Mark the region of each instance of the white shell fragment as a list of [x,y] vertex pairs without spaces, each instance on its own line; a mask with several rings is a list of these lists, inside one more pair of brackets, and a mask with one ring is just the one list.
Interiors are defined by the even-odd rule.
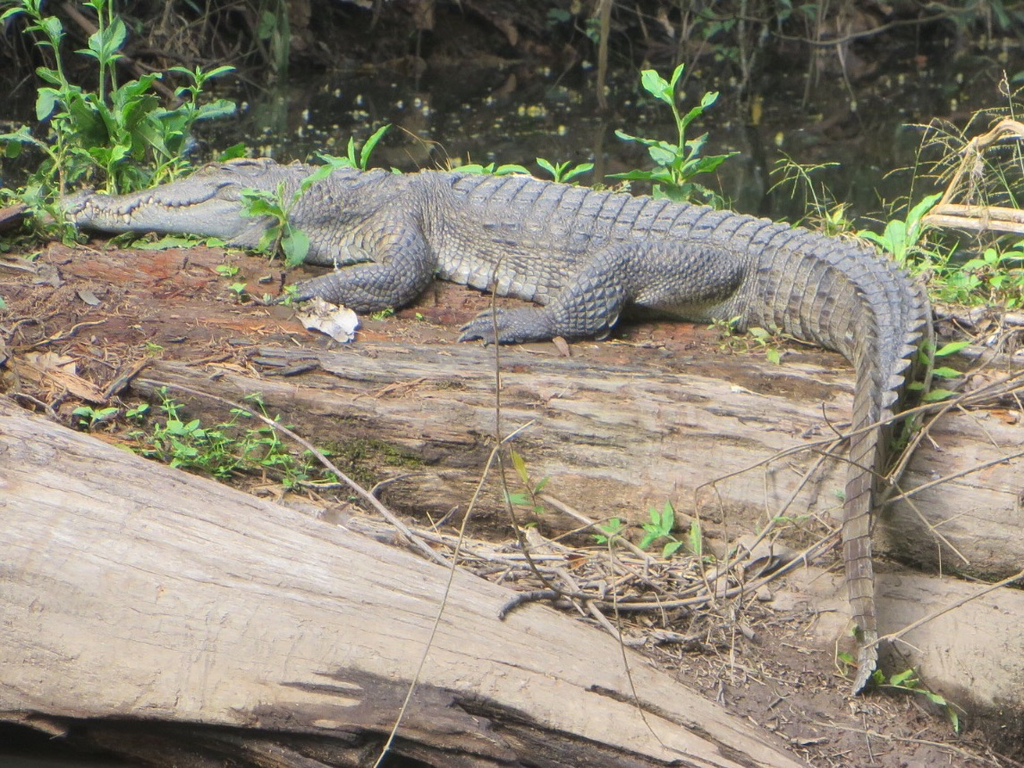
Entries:
[[347,307],[334,305],[318,297],[304,303],[302,309],[297,312],[297,317],[307,329],[319,331],[331,337],[341,343],[347,343],[352,341],[359,323],[357,314]]

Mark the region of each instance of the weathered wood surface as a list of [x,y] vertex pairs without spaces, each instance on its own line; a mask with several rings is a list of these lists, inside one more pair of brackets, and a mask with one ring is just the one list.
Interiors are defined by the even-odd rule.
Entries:
[[[431,648],[394,750],[436,766],[594,765],[797,766],[769,736],[685,688],[630,653],[631,682],[624,672],[620,647],[610,636],[539,605],[524,606],[503,622],[495,618],[509,591],[460,572],[456,574],[436,635],[430,639],[433,620],[444,600],[448,571],[400,550],[206,480],[154,464],[25,412],[0,398],[0,670],[0,711],[6,719],[42,718],[55,731],[73,719],[122,747],[154,757],[154,734],[164,735],[163,761],[179,761],[203,744],[202,732],[154,731],[143,746],[130,736],[111,737],[118,723],[140,721],[240,728],[211,738],[245,764],[280,764],[283,755],[308,753],[341,765],[366,765],[394,720],[426,646]],[[631,681],[644,705],[643,718],[633,703]]]
[[[1022,737],[1021,724],[1024,707],[1024,634],[1020,631],[1024,618],[1024,590],[1002,587],[982,595],[987,586],[949,577],[943,578],[887,567],[876,572],[876,596],[882,633],[896,633],[928,617],[932,618],[881,649],[880,667],[892,675],[913,668],[928,687],[983,721],[1004,722]],[[782,612],[802,609],[815,617],[806,624],[805,638],[816,646],[828,649],[849,625],[841,573],[822,573],[817,567],[797,570],[786,579],[786,588],[776,594],[775,607]]]
[[[378,448],[399,447],[411,460],[375,467],[378,478],[400,478],[382,490],[389,503],[409,514],[442,516],[456,506],[464,511],[485,461],[494,427],[493,351],[456,343],[457,327],[489,304],[478,292],[438,282],[401,317],[379,322],[366,319],[355,345],[332,352],[323,337],[302,330],[285,306],[268,309],[234,303],[225,285],[237,279],[272,291],[277,271],[258,258],[228,255],[242,273],[228,281],[216,276],[225,254],[210,248],[148,252],[70,248],[53,243],[38,261],[41,276],[28,280],[20,273],[2,287],[11,309],[39,319],[22,325],[10,345],[42,343],[94,369],[91,379],[102,391],[117,372],[89,361],[137,360],[144,342],[162,345],[167,360],[152,362],[142,376],[184,383],[231,398],[262,391],[271,414],[280,414],[314,442],[352,445],[368,456]],[[626,341],[574,343],[570,359],[560,358],[551,344],[503,348],[503,430],[530,424],[515,440],[534,477],[553,477],[546,490],[594,518],[612,515],[645,522],[647,507],[670,500],[684,513],[699,509],[709,531],[726,540],[748,533],[779,511],[815,457],[808,453],[789,456],[694,493],[694,489],[790,449],[826,439],[850,417],[852,370],[839,356],[812,349],[787,349],[780,367],[758,355],[718,353],[716,333],[676,323],[654,323],[625,328]],[[917,497],[917,511],[899,503],[877,524],[876,551],[910,562],[994,579],[1015,572],[1024,560],[1024,461],[1017,456],[937,486]],[[1024,424],[1018,399],[993,410],[953,414],[936,425],[913,459],[904,484],[913,487],[1024,451]],[[836,462],[812,480],[785,513],[820,534],[809,516],[839,516],[846,469]],[[481,510],[506,532],[507,519],[492,481]],[[213,424],[227,417],[222,408],[197,399],[191,411]],[[314,371],[296,376],[278,375],[300,359],[312,363]],[[577,522],[549,512],[542,521],[556,528],[574,528]],[[95,306],[81,301],[76,292],[84,288],[100,300]]]
[[[643,348],[619,342],[574,344],[572,358],[559,357],[553,344],[501,349],[501,429],[504,435],[526,425],[513,441],[535,478],[552,477],[545,490],[595,519],[614,516],[646,523],[646,508],[672,500],[679,512],[698,513],[720,535],[731,538],[753,531],[779,512],[819,456],[811,449],[718,482],[714,481],[787,451],[835,436],[831,428],[848,420],[851,404],[851,372],[836,355],[791,353],[779,367],[759,357]],[[409,460],[377,468],[380,478],[399,478],[382,492],[391,505],[410,514],[442,516],[457,504],[464,510],[473,494],[495,434],[495,364],[493,351],[472,344],[416,345],[372,341],[333,351],[279,346],[263,346],[249,353],[250,368],[155,361],[143,373],[135,387],[151,394],[157,381],[189,386],[234,400],[258,391],[268,409],[315,442],[332,446],[375,440],[400,451]],[[935,486],[914,497],[915,507],[897,502],[877,524],[877,550],[912,563],[986,577],[1002,577],[1017,571],[1024,560],[1024,429],[1018,413],[1003,409],[950,414],[935,424],[913,458],[902,483],[905,490],[1009,456],[1008,460]],[[840,517],[846,466],[829,459],[784,512],[795,519],[808,514]],[[491,477],[479,514],[506,520],[496,477]],[[197,399],[190,404],[207,419],[223,418],[222,407]],[[543,519],[555,528],[572,529],[579,523],[552,512]],[[297,367],[311,369],[297,375],[280,375]]]

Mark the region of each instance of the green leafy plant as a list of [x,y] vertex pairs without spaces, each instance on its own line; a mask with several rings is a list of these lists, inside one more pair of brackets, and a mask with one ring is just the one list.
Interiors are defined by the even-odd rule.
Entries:
[[339,156],[317,153],[317,157],[323,161],[327,170],[320,175],[314,174],[311,181],[316,181],[326,177],[332,171],[339,168],[348,167],[363,170],[367,169],[369,160],[374,150],[389,128],[391,124],[385,124],[375,131],[357,151],[354,137],[350,137],[347,148],[347,155]]
[[944,710],[955,732],[960,733],[960,724],[956,706],[939,694],[927,689],[917,675],[915,670],[911,669],[891,675],[887,681],[884,673],[876,669],[872,676],[872,680],[878,686],[925,696],[930,701]]
[[920,255],[927,256],[929,261],[934,261],[937,256],[934,251],[925,248],[922,243],[927,228],[922,219],[941,197],[941,193],[927,196],[910,209],[905,220],[894,219],[887,222],[881,235],[869,230],[859,230],[858,236],[874,243],[893,256],[897,263],[903,266],[909,265],[913,256]]
[[128,408],[125,413],[125,418],[130,421],[141,421],[147,417],[150,411],[150,405],[147,403],[142,403],[138,405]]
[[570,161],[555,164],[545,158],[537,157],[536,162],[541,168],[551,175],[553,181],[560,183],[569,183],[574,179],[593,170],[594,164],[589,162],[578,164],[572,167]]
[[123,193],[171,179],[188,165],[186,147],[192,127],[199,120],[222,116],[234,112],[234,104],[223,99],[201,105],[198,98],[208,80],[233,70],[226,65],[209,71],[176,67],[169,70],[187,77],[190,83],[176,89],[175,95],[182,103],[173,109],[164,109],[153,91],[160,74],[153,73],[119,84],[116,63],[129,33],[122,19],[115,14],[113,0],[91,0],[83,4],[95,12],[97,29],[79,53],[95,60],[97,67],[96,88],[92,92],[70,82],[67,76],[62,50],[65,33],[59,18],[42,13],[42,0],[19,0],[0,15],[0,24],[22,15],[28,18],[26,33],[34,36],[36,46],[47,54],[53,66],[40,66],[36,73],[47,84],[37,90],[36,118],[48,125],[49,135],[45,140],[32,135],[27,127],[0,136],[7,156],[15,155],[22,146],[32,146],[43,152],[45,159],[18,198],[39,210],[74,184],[87,179],[97,180],[105,192]]
[[656,508],[649,508],[650,522],[642,525],[645,534],[639,545],[641,549],[646,549],[656,542],[662,539],[666,540],[662,548],[662,558],[669,559],[683,546],[684,542],[676,538],[672,531],[675,524],[675,513],[671,502],[667,501],[661,511]]
[[760,327],[755,326],[748,328],[746,334],[737,333],[737,327],[741,319],[737,316],[727,320],[721,319],[715,319],[709,327],[719,332],[721,339],[719,346],[723,351],[748,352],[756,348],[763,349],[766,357],[772,363],[777,365],[781,364],[781,353],[779,349],[780,336]]
[[240,272],[240,268],[238,266],[225,264],[215,265],[214,269],[217,273],[219,275],[226,278],[230,278],[235,276]]
[[79,420],[79,427],[85,430],[91,430],[102,424],[109,422],[114,419],[120,410],[116,407],[95,408],[87,405],[75,408],[72,412]]
[[510,457],[517,476],[524,487],[524,492],[507,494],[507,500],[511,505],[530,508],[535,514],[543,514],[544,508],[537,498],[551,478],[547,475],[534,485],[531,480],[525,461],[517,451],[510,449]]
[[766,358],[775,365],[781,364],[781,354],[777,346],[777,337],[769,331],[760,327],[752,327],[748,329],[749,337],[753,340],[756,345],[764,350]]
[[[569,183],[580,176],[593,170],[593,163],[581,163],[573,166],[571,161],[556,163],[541,157],[536,157],[536,164],[550,176],[553,181],[560,183]],[[452,169],[457,172],[464,174],[478,174],[499,176],[516,175],[535,176],[525,166],[517,164],[499,164],[492,162],[485,165],[474,163],[468,163]]]
[[[291,306],[294,302],[298,291],[298,287],[295,284],[285,285],[282,294],[283,298],[280,298],[280,303],[286,306]],[[264,304],[269,304],[273,300],[268,295],[264,295]]]
[[814,176],[830,169],[840,167],[838,163],[801,164],[784,154],[777,162],[771,173],[776,179],[769,192],[788,189],[790,198],[799,200],[802,209],[807,211],[807,223],[811,228],[831,236],[852,232],[853,226],[848,217],[848,205],[837,201],[825,183],[819,180]]
[[593,534],[596,543],[601,545],[614,546],[616,540],[622,536],[628,526],[619,517],[613,517],[598,526],[601,533]]
[[304,262],[309,250],[310,244],[309,238],[302,230],[291,223],[289,214],[306,190],[302,186],[289,196],[285,183],[281,182],[274,191],[250,188],[241,190],[241,216],[253,218],[268,217],[272,223],[266,227],[262,234],[256,250],[273,258],[279,253],[283,253],[286,266],[291,267],[296,266]]
[[500,176],[511,175],[531,175],[529,170],[522,165],[514,164],[508,164],[498,165],[494,162],[485,165],[470,163],[461,165],[453,169],[459,173],[468,174],[480,174]]
[[258,21],[256,31],[256,38],[266,60],[275,76],[282,78],[287,77],[289,60],[291,32],[286,3],[282,0],[261,0],[258,5]]
[[[943,709],[953,728],[954,732],[959,733],[960,729],[960,723],[956,705],[928,689],[919,678],[915,670],[910,669],[887,676],[880,669],[876,669],[871,676],[871,680],[877,687],[901,691],[906,693],[924,696],[931,702]],[[839,660],[846,669],[856,668],[857,663],[853,656],[845,651],[837,654]]]
[[946,285],[956,292],[956,296],[951,298],[969,301],[973,298],[989,303],[1001,303],[1009,309],[1024,307],[1024,239],[1005,251],[1001,251],[994,247],[987,247],[980,257],[969,259],[958,267],[947,271],[943,275]]
[[391,125],[386,125],[376,130],[357,152],[354,138],[350,137],[347,156],[317,155],[325,163],[304,179],[290,195],[284,183],[280,183],[275,190],[245,189],[241,192],[242,215],[246,217],[268,217],[272,222],[263,233],[256,249],[273,257],[283,252],[286,266],[293,267],[304,262],[309,251],[310,243],[308,236],[299,228],[292,224],[290,218],[291,211],[314,184],[325,179],[338,168],[353,168],[365,170],[374,149]]
[[[968,346],[970,341],[963,340],[948,343],[934,351],[924,344],[919,352],[919,361],[924,366],[933,365],[931,372],[933,377],[945,379],[954,379],[962,376],[961,372],[947,366],[935,366],[934,361],[940,360],[956,353]],[[940,387],[932,387],[920,397],[923,402],[935,402],[947,399],[956,394],[954,391]],[[915,380],[907,385],[909,390],[919,392],[923,391],[924,383]]]
[[633,136],[617,129],[615,134],[621,139],[645,146],[656,167],[652,170],[634,170],[609,177],[630,181],[648,181],[652,183],[654,196],[680,201],[698,200],[721,206],[723,201],[720,195],[692,179],[700,174],[711,173],[736,152],[704,156],[700,155],[709,136],[706,132],[694,139],[686,139],[686,133],[690,124],[714,104],[718,97],[718,92],[705,93],[700,103],[682,115],[676,103],[676,86],[684,70],[684,65],[680,64],[673,72],[671,79],[667,81],[654,70],[643,70],[641,80],[643,88],[655,98],[670,107],[677,129],[677,140],[673,143],[657,139]]
[[[154,422],[148,431],[138,431],[131,434],[141,442],[140,453],[177,467],[223,479],[243,473],[270,473],[278,477],[284,486],[290,488],[309,479],[312,473],[312,465],[308,458],[293,456],[281,441],[276,430],[268,426],[243,426],[242,421],[250,416],[245,410],[234,410],[230,421],[210,427],[204,427],[199,419],[185,420],[181,414],[183,406],[169,397],[166,390],[159,392],[161,402],[158,408],[163,418]],[[247,397],[254,407],[263,412],[262,404],[257,397]]]

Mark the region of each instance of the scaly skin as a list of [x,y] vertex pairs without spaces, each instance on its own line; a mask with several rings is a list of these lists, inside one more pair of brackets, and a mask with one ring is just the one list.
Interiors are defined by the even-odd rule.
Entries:
[[[856,380],[843,525],[843,552],[851,611],[862,641],[854,692],[860,691],[876,665],[878,636],[871,551],[871,517],[886,460],[882,426],[897,411],[915,349],[932,332],[926,292],[903,272],[861,244],[735,213],[641,197],[594,191],[520,177],[493,177],[431,172],[407,175],[341,170],[312,186],[290,213],[291,222],[310,237],[309,263],[338,267],[329,274],[297,285],[298,300],[319,296],[365,313],[410,303],[434,276],[538,303],[540,307],[484,313],[463,328],[462,339],[492,340],[495,322],[500,343],[606,335],[630,306],[696,322],[737,318],[741,327],[763,326],[838,351],[855,365]],[[120,198],[82,193],[64,201],[69,218],[81,227],[111,232],[151,231],[221,237],[234,244],[253,248],[270,220],[242,218],[239,198],[244,187],[274,191],[283,181],[287,200],[314,168],[300,165],[281,166],[266,160],[245,160],[203,168],[188,179]]]

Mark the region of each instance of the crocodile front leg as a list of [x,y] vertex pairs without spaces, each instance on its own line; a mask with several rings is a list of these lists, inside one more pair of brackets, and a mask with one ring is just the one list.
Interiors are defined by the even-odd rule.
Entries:
[[410,223],[396,225],[390,221],[386,227],[365,226],[362,233],[380,233],[359,238],[355,232],[342,245],[319,244],[318,263],[323,263],[325,254],[332,254],[337,268],[328,274],[296,283],[291,298],[299,302],[319,297],[329,302],[346,306],[358,313],[370,313],[403,306],[413,301],[431,283],[438,260],[417,225]]
[[496,326],[498,343],[517,343],[545,340],[560,336],[572,339],[605,336],[617,322],[623,309],[630,304],[682,318],[700,319],[706,315],[707,306],[725,300],[736,290],[742,280],[742,267],[732,254],[716,246],[696,242],[662,243],[619,242],[600,250],[551,303],[543,307],[504,309],[483,312],[463,327],[460,341],[481,339],[490,344],[495,338]]

